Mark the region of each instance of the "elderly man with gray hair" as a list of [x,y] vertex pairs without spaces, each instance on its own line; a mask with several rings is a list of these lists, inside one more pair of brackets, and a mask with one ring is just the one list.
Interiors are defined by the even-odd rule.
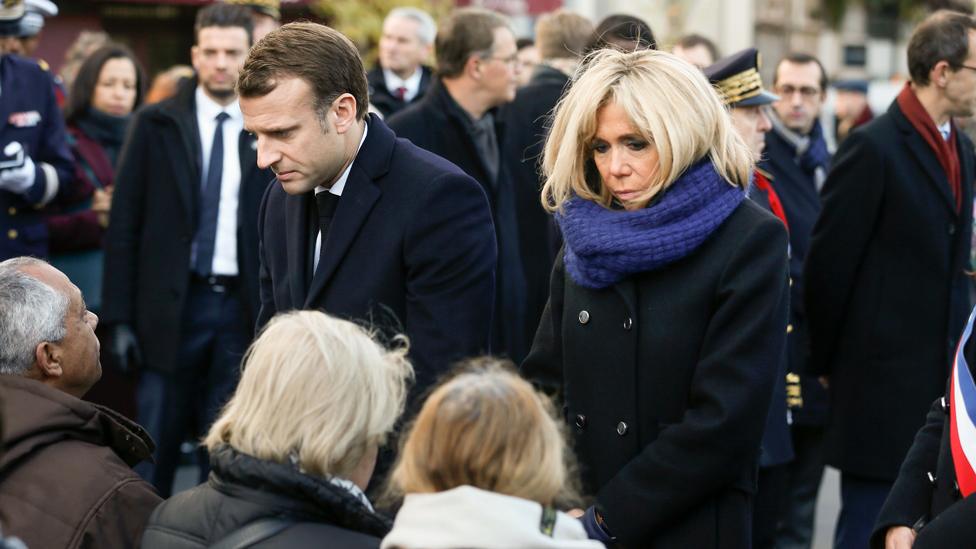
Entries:
[[87,309],[79,289],[61,272],[40,259],[21,257],[0,262],[0,392],[4,396],[0,411],[4,419],[3,454],[0,458],[0,508],[4,509],[4,533],[18,537],[30,547],[94,547],[107,548],[136,546],[151,512],[161,501],[154,489],[131,470],[132,465],[150,456],[153,443],[142,428],[114,411],[80,400],[100,377],[99,344],[94,332],[98,318]]
[[379,44],[379,57],[378,66],[367,73],[370,102],[384,117],[388,117],[421,98],[430,86],[432,70],[423,64],[430,58],[437,31],[436,25],[432,17],[422,10],[410,7],[400,7],[391,10],[385,19]]

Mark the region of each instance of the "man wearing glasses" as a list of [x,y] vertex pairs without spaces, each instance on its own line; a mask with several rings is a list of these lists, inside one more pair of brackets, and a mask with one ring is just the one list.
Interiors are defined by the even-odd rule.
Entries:
[[[873,524],[932,401],[944,393],[951,360],[969,311],[967,266],[970,244],[974,171],[973,143],[953,123],[953,117],[972,116],[976,110],[976,21],[969,15],[939,10],[915,28],[907,46],[910,80],[886,113],[851,134],[840,146],[822,191],[823,208],[813,232],[805,270],[805,301],[810,340],[809,372],[828,378],[832,406],[825,437],[826,463],[840,469],[842,507],[835,536],[835,548],[866,547]],[[922,525],[929,515],[927,503],[885,517],[886,524]],[[910,546],[911,528],[896,530],[903,538],[899,547]],[[936,482],[934,472],[917,482]]]
[[791,292],[790,331],[787,336],[787,368],[790,387],[799,388],[799,394],[791,393],[788,402],[792,419],[791,436],[794,449],[794,460],[788,464],[784,490],[786,494],[777,535],[778,542],[783,548],[796,549],[809,547],[812,540],[815,505],[823,469],[823,437],[827,414],[827,393],[816,376],[806,374],[807,324],[802,300],[804,284],[802,271],[814,225],[820,212],[819,191],[826,178],[830,157],[819,119],[825,99],[827,76],[819,59],[804,53],[791,53],[778,62],[772,82],[779,98],[768,112],[773,129],[765,134],[765,155],[760,167],[771,174],[770,182],[779,197],[789,223]]
[[516,40],[508,22],[496,13],[476,8],[464,8],[456,11],[440,24],[435,42],[438,77],[422,100],[389,117],[389,126],[399,136],[454,163],[481,184],[491,206],[498,244],[498,261],[492,347],[493,353],[506,355],[518,363],[527,353],[530,342],[525,327],[526,285],[519,245],[512,179],[501,159],[502,126],[496,109],[515,97],[519,74]]

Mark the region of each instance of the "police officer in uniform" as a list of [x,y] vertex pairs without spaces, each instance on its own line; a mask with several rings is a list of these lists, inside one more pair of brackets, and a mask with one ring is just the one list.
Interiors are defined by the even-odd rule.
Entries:
[[[784,352],[778,366],[779,371],[772,401],[763,433],[757,491],[754,502],[753,527],[753,549],[765,549],[775,546],[776,527],[785,496],[787,465],[794,457],[789,430],[787,404],[788,395],[786,367],[787,360]],[[760,54],[755,48],[749,48],[719,60],[703,70],[730,110],[735,129],[752,151],[757,161],[761,158],[765,145],[765,134],[772,126],[764,108],[780,98],[765,89],[760,76]],[[788,229],[789,225],[781,201],[770,183],[771,175],[757,169],[753,172],[748,193],[749,198],[775,215]],[[787,334],[793,330],[787,325]]]
[[[46,257],[48,250],[48,236],[40,208],[69,189],[73,170],[72,156],[66,142],[65,125],[56,103],[53,78],[34,61],[0,50],[0,260],[23,255]],[[17,35],[24,12],[24,0],[4,0],[0,5],[0,46]]]

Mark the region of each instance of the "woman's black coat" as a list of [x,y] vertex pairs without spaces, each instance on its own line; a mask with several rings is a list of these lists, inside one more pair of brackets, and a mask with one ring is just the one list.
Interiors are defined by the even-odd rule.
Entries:
[[367,510],[353,495],[323,479],[300,473],[294,467],[251,457],[225,445],[211,454],[211,475],[208,482],[174,496],[159,506],[150,517],[143,539],[142,549],[193,549],[209,547],[254,521],[269,518],[282,518],[295,523],[254,547],[266,549],[281,548],[336,548],[343,549],[378,548],[381,538],[391,529],[389,520]]
[[[913,548],[971,547],[976,545],[976,493],[962,499],[958,486],[950,443],[949,401],[950,388],[947,383],[946,395],[933,402],[923,426],[918,432],[901,468],[892,489],[879,514],[871,541],[871,548],[884,549],[884,535],[891,526],[913,527],[920,532]],[[966,358],[971,366],[976,358],[976,337],[970,339],[965,348]]]
[[693,254],[657,270],[634,275],[609,288],[594,291],[575,284],[565,271],[562,254],[557,259],[551,282],[551,295],[530,354],[521,367],[525,376],[559,396],[571,427],[586,489],[593,494],[612,534],[626,546],[660,548],[749,548],[751,527],[751,497],[754,493],[760,441],[785,340],[788,308],[787,236],[782,222],[749,201],[744,201]]

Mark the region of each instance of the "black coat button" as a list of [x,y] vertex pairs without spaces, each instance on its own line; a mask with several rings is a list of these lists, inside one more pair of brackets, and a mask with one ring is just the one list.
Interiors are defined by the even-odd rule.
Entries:
[[949,414],[950,409],[949,402],[946,398],[945,396],[944,396],[940,398],[940,400],[941,408],[945,414]]
[[581,414],[576,415],[575,424],[577,429],[581,431],[585,429],[587,421],[586,417]]
[[955,224],[949,224],[948,229],[948,234],[953,236],[956,231],[956,228]]
[[935,485],[937,480],[936,476],[931,472],[927,472],[926,474],[927,480],[928,480],[930,484]]
[[622,421],[620,422],[619,422],[616,428],[618,435],[623,436],[627,433],[628,427],[626,423]]
[[629,316],[623,323],[623,327],[625,330],[629,330],[632,328],[633,322],[632,320]]
[[590,314],[585,310],[581,310],[578,316],[579,323],[584,325],[588,323],[590,319]]

